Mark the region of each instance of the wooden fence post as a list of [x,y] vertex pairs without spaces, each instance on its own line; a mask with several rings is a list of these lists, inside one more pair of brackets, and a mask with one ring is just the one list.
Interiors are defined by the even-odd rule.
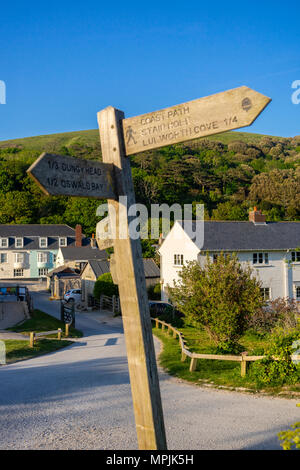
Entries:
[[190,372],[192,372],[196,370],[197,362],[197,358],[193,357],[191,358],[190,369],[189,368]]
[[34,346],[34,340],[35,334],[34,332],[30,332],[30,344],[29,344],[32,349]]
[[176,330],[173,330],[173,338],[176,338],[176,334],[177,336]]
[[246,376],[247,365],[247,361],[245,359],[245,355],[246,357],[248,353],[247,352],[243,352],[242,354],[241,369],[241,376],[244,377]]
[[58,330],[58,340],[61,340],[61,337],[62,331],[60,327]]
[[65,336],[68,337],[69,335],[69,325],[67,322],[65,325]]
[[159,326],[159,322],[158,318],[155,318],[155,322],[156,326],[155,326],[158,330]]

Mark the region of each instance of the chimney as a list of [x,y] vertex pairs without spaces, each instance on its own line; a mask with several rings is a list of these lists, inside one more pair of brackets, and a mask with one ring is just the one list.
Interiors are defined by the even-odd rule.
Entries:
[[79,224],[77,224],[75,230],[75,246],[78,247],[82,247],[82,226]]
[[94,233],[92,235],[92,239],[90,240],[91,248],[97,248],[97,241],[96,241]]
[[258,210],[257,207],[254,207],[254,210],[249,212],[249,221],[254,223],[255,224],[265,224],[266,222],[266,216],[263,214],[262,214],[261,210]]

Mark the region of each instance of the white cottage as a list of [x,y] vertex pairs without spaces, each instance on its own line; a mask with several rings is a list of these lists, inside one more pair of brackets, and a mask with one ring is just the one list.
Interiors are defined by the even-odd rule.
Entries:
[[258,277],[262,282],[262,294],[267,301],[280,297],[284,298],[289,297],[300,301],[300,241],[300,222],[270,222],[266,223],[265,216],[255,208],[249,215],[249,221],[242,222],[228,221],[207,221],[203,222],[204,238],[204,243],[192,237],[197,221],[192,224],[187,224],[182,221],[177,221],[159,249],[161,257],[161,272],[162,300],[168,300],[167,286],[174,286],[174,281],[179,279],[178,274],[185,263],[196,260],[203,265],[205,265],[207,252],[212,260],[222,252],[227,253],[236,253],[242,265],[249,263],[256,272]]

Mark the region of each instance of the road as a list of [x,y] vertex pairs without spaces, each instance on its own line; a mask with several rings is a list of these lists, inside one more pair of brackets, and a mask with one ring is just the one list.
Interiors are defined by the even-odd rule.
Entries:
[[[126,355],[121,319],[92,313],[79,313],[77,317],[77,327],[84,331],[84,336],[69,347],[48,355],[10,365],[0,367],[0,449],[137,449],[137,445]],[[169,449],[185,450],[196,449],[280,449],[276,434],[299,419],[299,410],[296,406],[297,401],[202,388],[170,377],[160,370],[160,382],[168,445]],[[46,293],[33,293],[35,306],[58,317],[60,304],[48,301]]]

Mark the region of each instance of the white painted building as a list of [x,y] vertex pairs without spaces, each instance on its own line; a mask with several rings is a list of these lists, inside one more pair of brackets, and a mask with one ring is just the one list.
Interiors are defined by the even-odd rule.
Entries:
[[192,231],[195,231],[195,222],[192,226],[180,221],[176,222],[164,241],[159,250],[161,257],[161,272],[162,300],[168,300],[167,286],[174,286],[174,280],[179,280],[178,274],[184,264],[190,261],[197,261],[203,266],[206,262],[207,252],[212,260],[222,252],[227,253],[236,253],[242,265],[250,264],[257,276],[262,281],[262,294],[266,300],[272,300],[279,297],[285,298],[289,297],[300,301],[300,250],[300,222],[278,222],[266,223],[264,215],[256,209],[250,213],[248,222],[220,221],[205,221],[203,225],[204,235],[204,244],[194,239]]

